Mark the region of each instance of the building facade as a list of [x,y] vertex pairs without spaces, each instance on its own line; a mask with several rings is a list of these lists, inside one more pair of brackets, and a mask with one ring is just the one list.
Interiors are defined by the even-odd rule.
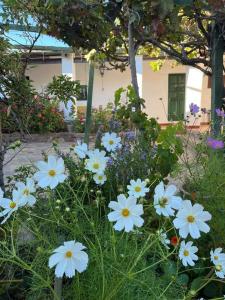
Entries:
[[[210,114],[205,114],[196,120],[190,114],[190,104],[193,103],[209,111],[211,106],[211,90],[209,87],[209,81],[208,76],[204,75],[201,71],[195,68],[176,64],[175,61],[167,59],[159,71],[154,72],[150,66],[151,58],[141,56],[137,56],[136,61],[137,73],[140,95],[145,101],[146,106],[145,111],[151,117],[156,117],[161,125],[166,125],[178,120],[182,120],[188,116],[190,120],[189,125],[196,127],[209,123],[210,118]],[[84,59],[77,57],[70,53],[60,55],[41,60],[33,61],[29,65],[26,74],[31,81],[38,92],[43,91],[51,80],[53,76],[57,76],[63,74],[70,76],[73,80],[79,80],[83,90],[83,99],[77,100],[77,106],[85,109],[87,102],[87,94],[89,63]],[[93,107],[97,108],[106,106],[108,102],[113,102],[114,98],[114,94],[117,89],[122,87],[126,88],[131,82],[130,70],[128,67],[123,73],[119,70],[104,70],[103,74],[96,66],[94,77],[93,102]],[[68,118],[69,114],[68,110],[63,106],[65,118]]]

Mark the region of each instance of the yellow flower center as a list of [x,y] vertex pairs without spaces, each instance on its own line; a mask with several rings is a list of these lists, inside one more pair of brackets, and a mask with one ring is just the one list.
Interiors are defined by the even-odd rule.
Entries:
[[190,214],[187,218],[187,221],[190,223],[194,223],[195,221],[195,217],[191,215]]
[[50,175],[48,176],[54,177],[56,175],[56,171],[54,170],[49,170],[48,174]]
[[103,176],[99,176],[98,179],[101,180],[103,179]]
[[122,214],[124,217],[128,217],[130,215],[130,211],[126,208],[122,210]]
[[165,207],[168,203],[168,199],[164,197],[160,199],[159,202],[160,207],[165,208]]
[[109,144],[112,145],[114,144],[114,141],[113,140],[109,140]]
[[30,193],[29,189],[25,188],[27,189],[24,189],[23,194],[24,195],[28,196]]
[[187,257],[188,255],[189,257],[189,251],[188,250],[184,250],[183,255]]
[[135,192],[140,192],[141,191],[141,187],[140,186],[136,186],[135,188]]
[[10,204],[10,208],[12,208],[12,209],[16,207],[16,203],[13,201],[11,201]]
[[218,256],[214,256],[214,259],[217,260],[218,260]]
[[72,252],[71,251],[67,251],[65,255],[67,259],[68,258],[71,258],[72,256]]
[[222,270],[222,266],[220,265],[216,265],[215,267],[217,271],[221,271]]
[[99,169],[99,163],[94,163],[93,166],[94,169]]

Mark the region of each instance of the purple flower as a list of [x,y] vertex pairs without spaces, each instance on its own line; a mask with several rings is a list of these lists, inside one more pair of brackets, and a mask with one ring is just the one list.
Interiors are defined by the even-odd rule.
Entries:
[[125,131],[125,136],[128,140],[132,141],[130,140],[135,140],[135,132],[131,131],[127,131],[126,133]]
[[207,140],[207,144],[210,148],[215,149],[220,149],[224,148],[224,142],[219,140],[214,139],[210,137],[208,137]]
[[141,158],[142,160],[146,160],[147,156],[147,154],[148,153],[145,152],[141,153]]
[[107,166],[112,166],[114,162],[113,158],[110,157],[107,162]]
[[216,110],[215,110],[218,117],[225,117],[225,115],[224,111],[219,109],[218,107]]
[[189,107],[190,108],[190,112],[193,114],[197,114],[198,113],[200,109],[199,106],[193,103],[191,103]]
[[109,122],[110,129],[114,131],[115,130],[119,129],[121,127],[121,123],[118,121],[113,119],[112,118]]

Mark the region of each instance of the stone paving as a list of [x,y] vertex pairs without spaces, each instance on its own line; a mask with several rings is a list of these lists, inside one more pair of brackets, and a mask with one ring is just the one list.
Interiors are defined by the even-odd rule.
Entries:
[[[22,145],[21,149],[17,155],[15,155],[16,151],[9,150],[5,158],[4,167],[4,175],[6,176],[13,175],[16,168],[17,168],[22,165],[28,165],[38,160],[42,159],[42,153],[44,152],[48,154],[53,153],[55,152],[52,148],[52,143],[48,142],[34,142],[30,143],[26,143]],[[61,142],[63,143],[59,143],[60,150],[63,152],[68,152],[70,147],[73,143],[71,142]]]

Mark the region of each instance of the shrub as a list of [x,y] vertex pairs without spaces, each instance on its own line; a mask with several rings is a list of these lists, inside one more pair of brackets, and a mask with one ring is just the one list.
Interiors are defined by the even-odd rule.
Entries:
[[[175,178],[178,177],[181,186],[183,186],[183,190],[184,198],[188,199],[192,199],[193,202],[202,204],[207,211],[210,211],[213,217],[210,223],[211,230],[207,236],[203,239],[203,243],[199,247],[205,258],[208,257],[210,250],[217,248],[225,248],[225,239],[224,235],[225,225],[224,219],[225,205],[225,199],[223,187],[225,180],[224,149],[212,149],[210,144],[208,144],[209,138],[205,135],[198,135],[195,133],[189,133],[184,141],[185,149],[184,154],[181,158],[179,167],[174,174]],[[211,299],[217,298],[220,293],[224,293],[225,287],[224,282],[216,281],[206,286],[202,291],[202,296]],[[208,266],[206,259],[202,261],[202,268]],[[203,276],[203,271],[199,270],[195,275]],[[223,136],[218,139],[223,141]],[[194,282],[198,282],[196,278]]]
[[[110,127],[110,123],[112,122],[113,116],[113,105],[112,103],[108,103],[106,107],[102,108],[93,108],[92,111],[92,120],[91,133],[97,133],[100,128],[103,131],[108,131]],[[79,112],[79,109],[75,118],[74,123],[75,132],[78,132],[83,133],[85,129],[85,115],[83,112]]]
[[[64,120],[63,113],[59,111],[58,106],[55,102],[51,101],[51,100],[48,96],[40,95],[35,95],[32,101],[26,103],[26,106],[23,107],[23,115],[21,112],[20,117],[24,125],[24,128],[30,133],[56,132],[65,130],[65,125]],[[10,111],[10,107],[2,106],[3,132],[10,133],[14,132],[18,130],[17,124],[15,122],[11,112]],[[14,104],[13,107],[14,110],[18,110],[16,104]]]
[[[184,255],[181,249],[185,244],[179,240],[179,234],[173,224],[173,211],[183,209],[183,200],[176,193],[176,189],[173,185],[166,187],[165,197],[161,194],[164,187],[162,181],[174,168],[180,152],[180,140],[176,135],[178,127],[170,129],[146,140],[145,132],[140,131],[136,134],[132,132],[123,133],[122,138],[115,134],[107,133],[102,137],[101,144],[107,150],[107,154],[96,149],[89,152],[85,144],[79,144],[68,153],[61,153],[59,148],[55,148],[58,158],[44,157],[45,161],[37,164],[37,169],[20,169],[16,179],[25,182],[26,187],[20,183],[13,187],[10,178],[10,189],[5,196],[10,198],[13,189],[13,201],[19,201],[18,210],[14,211],[2,229],[2,238],[0,242],[0,250],[2,266],[2,278],[13,279],[19,289],[15,290],[7,286],[9,295],[18,292],[28,299],[59,299],[53,286],[55,279],[53,270],[48,267],[48,262],[54,251],[64,251],[63,242],[76,240],[86,247],[82,251],[88,254],[89,262],[83,265],[81,274],[77,273],[73,278],[64,277],[56,280],[55,287],[63,286],[63,299],[73,299],[74,295],[82,299],[175,299],[191,299],[196,297],[203,288],[214,282],[214,268],[208,260],[200,258],[193,270],[185,269],[178,257],[182,254],[184,259],[189,253]],[[191,235],[199,249],[198,257],[206,254],[202,242],[197,241],[195,232]],[[36,180],[36,186],[21,177],[23,172],[27,176]],[[160,169],[161,150],[167,158],[163,163],[167,167]],[[65,259],[74,255],[70,250],[57,258]],[[117,218],[124,215],[125,232],[122,223],[115,225]],[[171,217],[165,217],[167,204],[175,208],[167,212]],[[134,219],[125,220],[132,211],[136,211]],[[36,198],[33,207],[29,201],[34,201],[30,194]],[[222,294],[222,289],[216,293],[219,298]],[[85,254],[79,254],[81,260],[85,258]],[[167,157],[174,155],[171,163]],[[57,275],[62,266],[55,269]],[[24,282],[17,281],[24,277]],[[2,297],[6,296],[2,289]],[[74,151],[78,156],[74,157]]]

